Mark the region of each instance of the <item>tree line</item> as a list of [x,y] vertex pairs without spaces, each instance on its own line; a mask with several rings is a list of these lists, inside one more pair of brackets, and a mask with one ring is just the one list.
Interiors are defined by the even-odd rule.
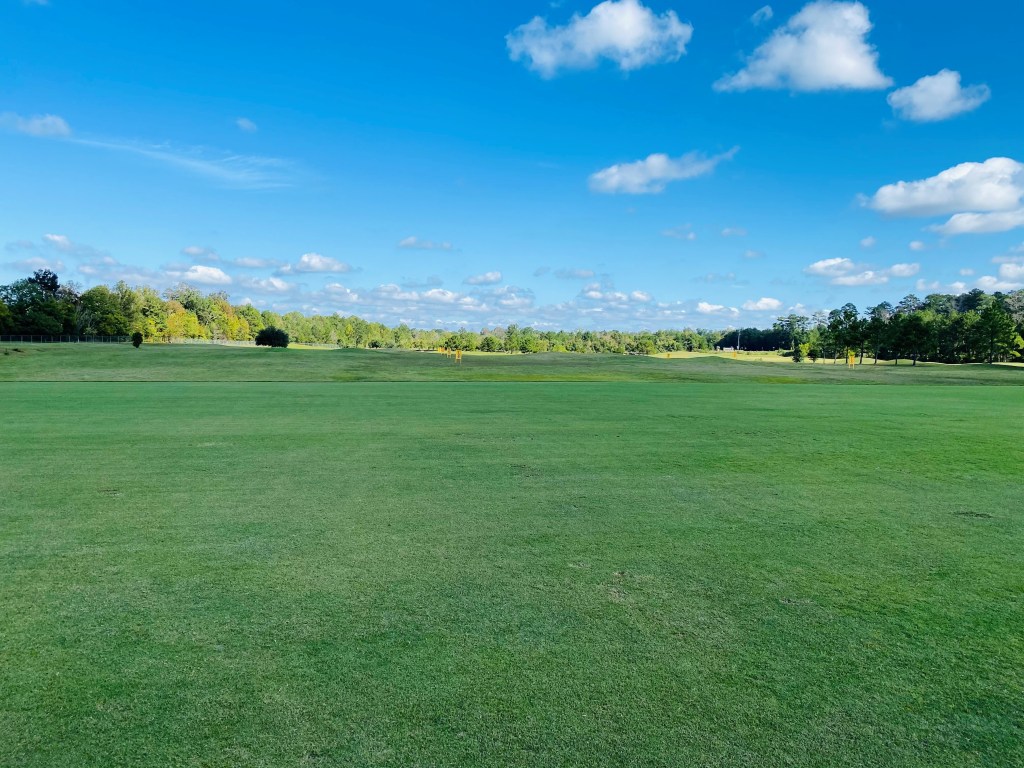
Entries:
[[248,305],[232,305],[224,292],[204,293],[185,282],[161,293],[148,286],[132,287],[122,281],[111,287],[101,285],[82,291],[47,269],[0,288],[0,334],[114,336],[140,333],[149,342],[179,339],[214,339],[252,341],[266,328],[282,329],[293,342],[331,344],[343,347],[427,349],[442,347],[467,351],[512,352],[554,352],[642,354],[734,348],[755,351],[787,350],[796,360],[840,359],[850,354],[876,359],[904,359],[956,363],[1007,360],[1020,357],[1024,330],[1024,291],[988,294],[978,289],[960,295],[932,294],[922,300],[911,294],[894,306],[885,301],[862,312],[851,304],[809,316],[793,314],[778,318],[770,328],[746,328],[727,331],[695,329],[628,332],[614,331],[540,331],[528,326],[512,325],[480,330],[414,329],[405,324],[392,327],[355,316],[282,314]]

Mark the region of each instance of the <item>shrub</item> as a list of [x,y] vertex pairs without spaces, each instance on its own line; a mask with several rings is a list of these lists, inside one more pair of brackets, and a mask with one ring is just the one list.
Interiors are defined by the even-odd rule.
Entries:
[[138,332],[134,332],[131,337],[131,341],[133,345],[136,349],[140,347],[143,342],[143,337],[142,333]]
[[288,346],[290,340],[287,332],[272,326],[268,326],[257,333],[255,340],[256,346],[261,346],[285,348]]

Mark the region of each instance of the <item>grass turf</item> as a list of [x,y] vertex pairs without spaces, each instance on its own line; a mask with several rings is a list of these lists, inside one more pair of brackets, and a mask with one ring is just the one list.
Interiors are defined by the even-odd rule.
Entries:
[[[767,385],[724,360],[701,369],[740,383],[567,383],[37,382],[4,382],[0,448],[0,762],[5,766],[441,766],[778,766],[1009,766],[1024,763],[1024,528],[1020,508],[1019,420],[1024,394],[1019,387]],[[348,360],[384,360],[385,376],[425,376],[430,355],[298,353],[249,358],[249,377],[282,378],[300,354],[321,358],[324,376],[351,375]],[[226,350],[170,350],[181,379],[241,370]],[[49,349],[16,361],[39,379],[65,377],[67,356]],[[1008,380],[995,370],[918,367],[916,381],[934,384],[930,371],[967,371],[973,383]],[[602,357],[612,375],[650,371],[642,361]],[[549,361],[511,357],[533,373]],[[106,377],[119,370],[111,357],[96,364]]]
[[672,359],[639,356],[562,354],[516,355],[468,353],[461,364],[436,353],[389,350],[264,349],[207,345],[146,345],[137,350],[128,345],[68,344],[60,345],[3,345],[0,349],[0,381],[346,381],[496,381],[707,382],[903,384],[1024,385],[1024,369],[1005,366],[920,364],[914,367],[908,361],[858,365],[853,369],[827,362],[801,364],[760,361],[765,354],[753,354],[736,360],[712,354],[694,354]]

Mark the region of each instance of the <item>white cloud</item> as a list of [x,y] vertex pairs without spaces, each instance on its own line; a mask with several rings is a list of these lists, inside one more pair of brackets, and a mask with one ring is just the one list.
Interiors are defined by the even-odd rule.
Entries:
[[555,271],[555,276],[561,279],[588,279],[593,278],[595,274],[592,270],[584,269],[560,269]]
[[343,273],[352,271],[351,265],[312,251],[302,255],[296,264],[286,265],[278,270],[278,274],[285,275],[299,273]]
[[981,276],[976,282],[976,287],[986,291],[998,291],[1002,292],[1015,291],[1024,288],[1024,274],[1016,274],[1010,275],[1004,274],[1003,267],[1014,265],[1004,265],[1000,269],[999,277],[991,276]]
[[975,270],[970,268],[963,268],[959,270],[959,275],[967,277],[968,276],[972,276],[975,274]]
[[747,301],[742,306],[743,309],[749,311],[776,311],[782,307],[782,302],[778,299],[767,297],[763,297],[756,301]]
[[184,271],[176,270],[168,270],[168,275],[176,279],[182,280],[189,283],[196,283],[202,285],[230,285],[232,282],[232,278],[219,268],[202,265],[193,265]]
[[732,159],[740,149],[735,147],[727,152],[710,157],[697,152],[692,152],[677,158],[672,158],[662,153],[651,154],[644,160],[614,165],[592,174],[589,180],[591,190],[602,193],[653,194],[662,192],[669,182],[695,178],[712,173],[716,166],[723,161]]
[[514,61],[524,60],[529,68],[546,78],[554,77],[562,69],[591,69],[602,59],[611,60],[625,72],[661,62],[677,61],[686,51],[686,46],[692,37],[693,27],[680,21],[673,10],[657,15],[638,0],[607,0],[592,8],[586,15],[574,14],[566,26],[550,26],[545,19],[538,16],[518,27],[505,37],[510,57]]
[[236,119],[235,123],[238,128],[244,132],[253,133],[258,131],[258,127],[256,123],[249,119],[244,117],[240,117]]
[[863,265],[859,265],[847,258],[832,258],[818,261],[810,265],[804,270],[806,274],[827,279],[830,284],[844,286],[858,286],[887,284],[892,277],[901,278],[913,276],[919,272],[920,265],[903,263],[893,265],[885,269],[870,268]]
[[465,283],[469,285],[490,285],[500,283],[502,280],[502,273],[499,271],[491,271],[489,272],[472,276],[466,278]]
[[990,88],[985,84],[961,87],[961,76],[960,72],[944,69],[934,75],[922,77],[912,85],[892,91],[887,98],[894,111],[902,119],[920,122],[929,122],[945,120],[960,114],[975,110],[990,98]]
[[714,304],[704,301],[699,301],[697,307],[697,312],[701,314],[710,315],[730,315],[735,316],[739,314],[738,308],[730,307],[724,305]]
[[889,272],[893,277],[902,278],[910,277],[916,275],[920,270],[920,265],[916,263],[902,263],[893,265],[889,268]]
[[759,9],[750,17],[750,21],[755,25],[760,25],[772,19],[774,15],[773,9],[768,4]]
[[914,240],[916,241],[911,241],[908,245],[909,250],[917,252],[924,251],[927,247],[925,243],[919,240]]
[[1010,158],[997,157],[981,162],[969,162],[960,164],[929,178],[909,182],[903,181],[883,186],[871,197],[864,200],[865,205],[884,214],[894,216],[932,216],[953,214],[947,222],[930,228],[944,235],[1001,232],[1024,226],[1024,165]]
[[1012,211],[985,213],[959,213],[954,215],[944,224],[932,227],[933,231],[946,235],[998,233],[1024,227],[1024,208]]
[[260,293],[268,294],[279,293],[287,293],[295,288],[294,284],[289,283],[277,277],[272,276],[265,279],[242,278],[239,283],[244,287]]
[[833,285],[850,286],[878,285],[887,283],[889,278],[885,273],[872,270],[867,270],[857,273],[853,273],[835,277],[830,281]]
[[24,117],[12,112],[0,113],[0,128],[31,136],[38,137],[56,138],[67,137],[71,135],[71,130],[67,122],[61,117],[49,114]]
[[1024,195],[1024,165],[1010,158],[995,157],[981,163],[968,162],[957,165],[932,177],[911,182],[901,181],[881,187],[867,202],[869,207],[884,214],[896,216],[931,216],[966,211],[1004,211],[1018,208]]
[[1008,263],[1001,264],[999,271],[999,276],[1005,280],[1016,281],[1024,281],[1024,263]]
[[874,247],[877,243],[877,239],[873,236],[869,236],[860,240],[860,245],[862,248],[869,249]]
[[721,236],[726,238],[731,237],[744,237],[748,234],[746,229],[739,227],[727,227],[721,230]]
[[49,234],[44,234],[42,239],[47,244],[63,252],[71,252],[75,250],[75,246],[67,235]]
[[756,259],[764,257],[764,253],[760,251],[752,249],[748,249],[743,253],[743,257],[747,259]]
[[878,52],[865,40],[872,28],[867,7],[859,2],[833,2],[829,0],[818,0],[807,5],[774,33],[747,59],[746,66],[735,74],[723,77],[713,85],[718,91],[742,91],[759,88],[812,92],[839,89],[871,90],[888,87],[893,82],[878,69]]
[[196,261],[214,262],[218,262],[222,261],[215,249],[192,245],[184,247],[181,251],[182,254]]
[[12,270],[23,272],[33,272],[46,269],[59,273],[65,269],[65,264],[59,259],[54,260],[37,256],[33,256],[20,260],[0,264],[0,266]]
[[853,271],[856,267],[853,261],[847,258],[831,258],[818,261],[808,266],[804,271],[808,274],[823,277],[838,277]]
[[428,240],[423,240],[415,236],[410,236],[399,240],[398,247],[405,249],[428,250],[442,250],[449,251],[453,249],[451,242],[435,242]]

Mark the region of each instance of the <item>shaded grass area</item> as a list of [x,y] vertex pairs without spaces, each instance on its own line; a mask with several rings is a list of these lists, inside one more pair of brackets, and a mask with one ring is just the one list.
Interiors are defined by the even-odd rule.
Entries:
[[[779,766],[1008,766],[1024,764],[1024,524],[1020,507],[1020,416],[1024,393],[1018,388],[592,384],[504,384],[96,383],[10,383],[2,385],[0,460],[0,761],[6,766]],[[370,355],[338,353],[343,363]]]
[[397,350],[346,350],[277,349],[189,345],[144,345],[139,351],[127,345],[22,345],[8,355],[0,354],[0,381],[509,381],[597,381],[811,383],[1024,385],[1024,369],[1002,366],[973,366],[865,364],[852,369],[830,363],[804,364],[733,360],[707,354],[680,359],[614,355],[545,354],[531,355],[467,354],[461,364],[440,354]]

